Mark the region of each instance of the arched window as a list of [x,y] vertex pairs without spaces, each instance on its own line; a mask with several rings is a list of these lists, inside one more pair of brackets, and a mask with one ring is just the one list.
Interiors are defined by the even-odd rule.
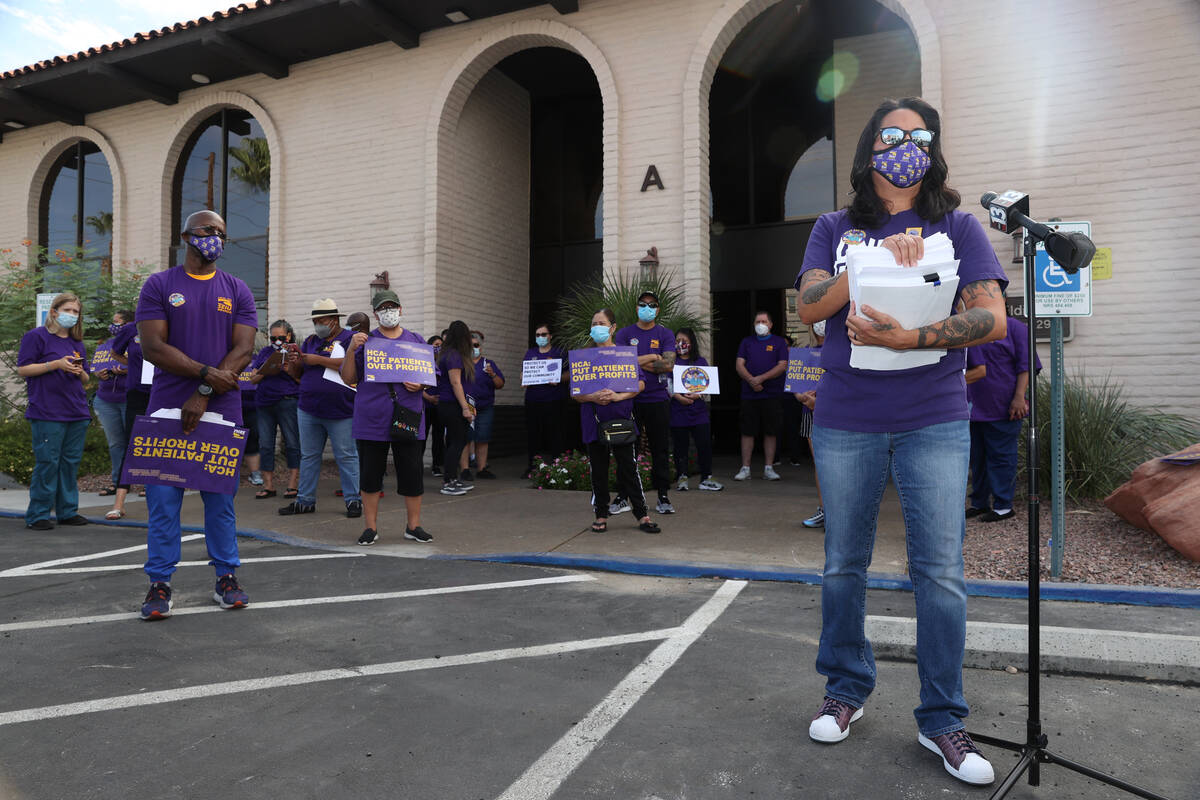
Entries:
[[184,250],[177,236],[187,216],[198,210],[212,209],[225,218],[228,238],[218,267],[246,281],[261,312],[266,310],[268,270],[267,234],[270,199],[270,154],[265,135],[260,125],[249,113],[237,108],[224,108],[200,123],[185,144],[176,172],[174,189],[171,264],[182,263]]
[[46,266],[47,287],[54,289],[51,271],[64,255],[73,259],[81,256],[85,264],[111,273],[112,263],[113,205],[112,176],[106,160],[98,146],[88,140],[81,140],[67,148],[53,163],[42,190],[39,207],[39,243],[51,256]]
[[789,220],[816,216],[835,209],[835,171],[832,139],[822,138],[814,142],[797,161],[788,177],[784,198],[784,217]]

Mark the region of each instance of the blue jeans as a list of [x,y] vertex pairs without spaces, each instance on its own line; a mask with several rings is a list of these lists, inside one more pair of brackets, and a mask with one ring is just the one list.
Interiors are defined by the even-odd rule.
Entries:
[[1024,420],[970,422],[970,436],[971,506],[980,509],[993,508],[1003,510],[1012,509],[1018,463],[1018,444]]
[[119,483],[121,467],[127,442],[127,432],[125,426],[125,403],[118,403],[107,401],[97,396],[93,399],[93,409],[103,428],[108,446],[112,471],[111,476],[111,483],[115,485]]
[[[155,485],[146,485],[146,496],[148,519],[147,543],[148,556],[144,569],[151,582],[169,581],[181,557],[181,529],[180,514],[184,490],[178,487]],[[210,561],[218,577],[235,571],[240,564],[236,533],[236,520],[234,508],[234,495],[206,492],[200,492],[204,507],[204,525],[206,545]]]
[[297,416],[300,439],[301,457],[297,502],[307,505],[315,505],[317,489],[326,439],[330,441],[339,471],[344,502],[360,501],[359,484],[359,464],[356,443],[352,435],[352,419],[323,419],[298,409]]
[[812,439],[825,510],[825,566],[822,584],[822,628],[816,665],[818,672],[827,678],[826,694],[860,708],[875,686],[876,672],[872,649],[865,635],[866,579],[873,549],[879,505],[890,473],[898,491],[906,529],[907,552],[916,608],[917,626],[916,654],[920,684],[920,704],[914,712],[920,732],[929,738],[963,728],[968,709],[962,694],[962,666],[965,646],[966,602],[962,549],[965,527],[963,500],[969,454],[969,425],[965,419],[897,433],[861,433],[814,426]]
[[51,510],[55,510],[57,519],[66,519],[78,515],[78,468],[82,458],[87,429],[91,419],[65,422],[31,419],[32,444],[35,461],[29,488],[29,501],[25,515],[26,524],[49,519]]
[[301,457],[300,440],[297,413],[297,395],[283,396],[275,405],[261,407],[257,409],[260,461],[262,471],[273,472],[275,467],[276,441],[276,427],[282,434],[287,467],[291,469],[299,468]]

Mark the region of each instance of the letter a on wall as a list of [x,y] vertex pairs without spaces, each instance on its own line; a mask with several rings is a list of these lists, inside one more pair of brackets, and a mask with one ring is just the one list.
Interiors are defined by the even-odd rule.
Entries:
[[650,186],[655,186],[660,190],[665,190],[664,185],[655,165],[651,164],[648,168],[641,187],[641,192],[646,192]]

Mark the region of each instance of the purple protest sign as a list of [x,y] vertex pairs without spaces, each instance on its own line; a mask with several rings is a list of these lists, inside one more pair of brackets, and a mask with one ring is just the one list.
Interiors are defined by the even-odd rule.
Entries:
[[407,382],[433,387],[437,383],[434,368],[434,351],[431,345],[399,339],[391,339],[382,336],[368,338],[364,345],[364,382],[396,383]]
[[112,351],[113,339],[110,338],[97,346],[95,351],[92,356],[91,361],[90,372],[94,374],[103,370],[113,370],[123,366],[113,355]]
[[246,368],[238,374],[238,381],[239,389],[244,392],[254,392],[257,388],[257,384],[253,383],[252,379],[253,375],[253,370]]
[[129,484],[153,484],[233,495],[236,491],[239,478],[239,465],[246,443],[247,429],[210,422],[200,422],[191,434],[183,434],[181,421],[177,419],[137,416],[130,435],[121,482]]
[[639,371],[636,347],[611,346],[573,350],[569,352],[570,370],[570,396],[590,394],[605,389],[621,393],[638,391]]
[[800,393],[815,389],[824,371],[820,366],[820,348],[796,348],[789,348],[789,357],[784,388],[785,393]]

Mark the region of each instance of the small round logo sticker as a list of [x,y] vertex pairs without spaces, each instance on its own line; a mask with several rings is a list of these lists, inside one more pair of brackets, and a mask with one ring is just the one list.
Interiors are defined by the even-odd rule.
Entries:
[[168,300],[171,305],[175,307],[179,307],[185,303],[185,299],[182,293],[175,292],[169,296]]
[[864,243],[866,238],[866,234],[864,230],[858,229],[850,229],[845,232],[842,237],[842,242],[849,245],[856,245]]
[[710,383],[709,377],[706,371],[697,367],[692,367],[685,370],[681,375],[680,380],[686,390],[690,393],[701,393],[707,389]]

